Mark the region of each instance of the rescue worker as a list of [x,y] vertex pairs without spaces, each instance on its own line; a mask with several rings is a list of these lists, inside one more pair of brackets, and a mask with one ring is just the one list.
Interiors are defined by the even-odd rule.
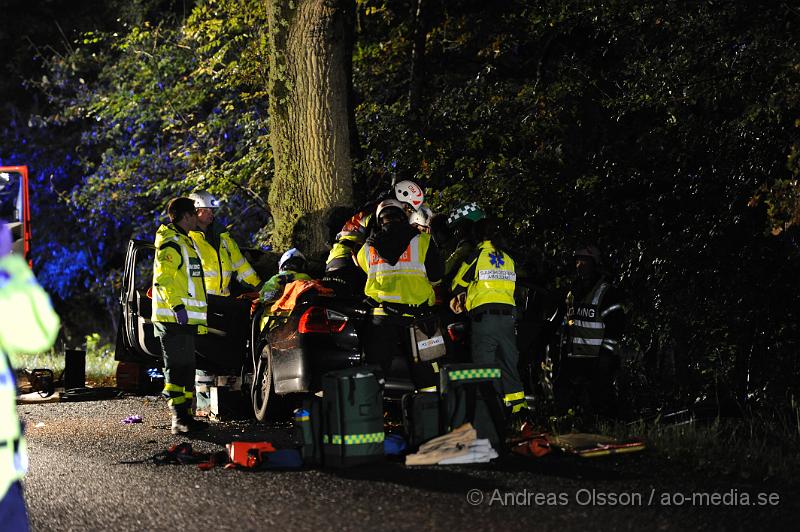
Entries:
[[[515,321],[516,313],[514,294],[516,280],[515,261],[508,253],[497,235],[492,234],[491,223],[485,214],[471,226],[471,237],[477,244],[475,249],[460,265],[452,283],[453,299],[450,304],[454,312],[467,311],[471,325],[471,354],[473,363],[497,363],[501,370],[501,396],[511,415],[512,425],[518,427],[527,415],[527,404],[518,368],[519,356],[516,343]],[[482,212],[475,203],[469,213]]]
[[205,428],[205,423],[195,420],[191,411],[194,394],[196,361],[195,356],[196,335],[205,333],[207,321],[207,306],[202,264],[189,233],[196,229],[198,216],[193,199],[180,197],[170,201],[166,208],[171,223],[158,227],[155,243],[156,251],[153,270],[153,322],[155,334],[160,340],[164,362],[164,374],[165,382],[163,393],[167,399],[172,413],[171,430],[173,434],[185,433]]
[[417,210],[412,212],[409,216],[409,223],[420,232],[431,233],[431,221],[434,215],[433,211],[425,205],[423,205]]
[[10,254],[12,246],[12,235],[7,225],[0,220],[0,317],[0,408],[0,529],[26,532],[29,528],[21,481],[27,470],[28,461],[23,425],[17,414],[15,375],[9,359],[9,354],[41,352],[51,348],[58,333],[60,322],[45,291],[39,286],[27,264],[21,256]]
[[302,252],[296,248],[291,248],[284,253],[279,260],[278,265],[279,272],[265,282],[260,292],[259,300],[264,303],[277,300],[281,296],[286,285],[294,281],[301,280],[311,280],[312,278],[306,273],[307,263],[306,259]]
[[[261,285],[261,280],[254,269],[241,252],[239,247],[226,228],[216,220],[216,211],[220,206],[219,200],[209,192],[201,190],[189,195],[197,211],[197,229],[189,232],[200,258],[203,270],[203,278],[208,298],[208,326],[225,332],[231,354],[241,353],[243,359],[246,351],[246,340],[249,335],[249,317],[251,301],[231,297],[231,282],[235,278],[246,291],[254,291]],[[197,402],[198,413],[207,410],[210,404],[210,393],[206,387],[214,383],[214,375],[202,370],[196,370]],[[210,335],[204,335],[198,339],[198,347],[201,352],[214,349],[209,343],[218,339]]]
[[209,295],[229,296],[231,279],[235,276],[240,283],[254,290],[261,285],[261,280],[253,268],[241,252],[239,247],[226,228],[215,220],[215,211],[220,205],[219,200],[206,191],[197,191],[188,196],[192,199],[197,210],[197,230],[190,231],[190,236],[194,242],[201,259],[206,290]]
[[485,211],[474,201],[461,204],[451,211],[447,220],[447,225],[453,239],[457,242],[455,248],[445,261],[445,268],[444,277],[446,284],[450,285],[459,268],[466,258],[473,254],[476,248],[477,244],[473,236],[472,224],[487,218]]
[[387,199],[378,204],[375,214],[379,230],[370,236],[357,254],[358,264],[367,275],[367,280],[364,290],[368,302],[373,306],[372,317],[365,332],[364,348],[368,364],[379,364],[385,373],[389,371],[393,357],[404,356],[408,363],[412,380],[417,390],[435,390],[438,370],[435,362],[413,361],[410,343],[409,328],[417,318],[432,315],[435,298],[433,284],[440,281],[443,271],[441,256],[428,233],[420,233],[409,224],[402,203],[394,199]]
[[560,338],[560,366],[555,384],[556,403],[564,410],[578,406],[583,413],[613,416],[616,412],[616,401],[614,389],[614,378],[619,365],[618,349],[625,323],[625,313],[620,294],[614,287],[603,269],[602,253],[596,245],[581,245],[574,253],[576,278],[565,300],[565,309]]
[[[363,272],[355,263],[355,255],[364,243],[366,239],[373,231],[374,212],[379,202],[393,197],[403,204],[405,212],[410,216],[422,209],[424,200],[424,190],[422,186],[411,180],[403,180],[392,185],[391,190],[381,194],[379,200],[365,205],[346,221],[339,232],[335,236],[333,245],[326,260],[325,275],[322,282],[336,291],[337,295],[350,296],[363,293],[363,287],[366,281]],[[426,212],[430,213],[430,209],[425,206]]]
[[355,261],[355,255],[363,244],[367,237],[372,216],[371,212],[365,209],[361,209],[346,221],[334,238],[334,242],[326,260],[325,271],[323,283],[335,290],[336,294],[345,297],[353,297],[362,293],[366,278],[363,272],[357,265]]

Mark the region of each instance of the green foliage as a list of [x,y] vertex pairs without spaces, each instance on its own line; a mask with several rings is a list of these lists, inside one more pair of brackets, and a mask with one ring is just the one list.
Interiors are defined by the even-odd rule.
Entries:
[[[72,135],[77,166],[66,178],[52,181],[58,198],[68,210],[73,233],[56,238],[89,243],[91,258],[84,261],[83,273],[71,279],[78,286],[83,283],[111,314],[114,309],[126,236],[151,239],[162,218],[166,200],[202,187],[223,198],[222,219],[235,225],[235,235],[243,245],[264,243],[268,217],[265,199],[272,170],[268,139],[265,92],[266,68],[263,28],[265,18],[261,3],[221,0],[200,4],[183,23],[171,16],[124,26],[124,31],[95,31],[84,34],[67,53],[48,57],[48,74],[34,85],[49,98],[51,112],[38,120],[53,135]],[[74,289],[63,289],[63,297],[74,297]]]
[[[521,261],[536,271],[539,283],[560,291],[570,276],[570,248],[582,240],[597,241],[605,251],[616,280],[629,296],[628,380],[651,395],[637,394],[639,408],[674,402],[766,403],[783,401],[788,390],[796,394],[800,369],[796,361],[798,329],[797,242],[800,96],[800,12],[788,2],[663,2],[547,0],[424,2],[426,35],[421,109],[408,107],[416,0],[358,0],[353,73],[360,152],[353,164],[359,203],[386,189],[392,177],[416,177],[426,185],[431,204],[440,211],[466,200],[478,200],[502,221]],[[34,87],[48,96],[51,112],[39,120],[60,144],[76,146],[68,175],[53,178],[53,186],[70,210],[68,231],[56,228],[66,216],[54,220],[44,240],[74,257],[84,248],[90,300],[112,305],[123,240],[129,233],[150,239],[166,198],[202,186],[228,199],[242,239],[256,231],[255,242],[264,242],[270,230],[265,202],[274,169],[268,144],[267,68],[281,59],[270,56],[265,2],[217,0],[198,3],[186,19],[142,15],[117,32],[100,30],[85,34],[67,53],[49,58],[49,71]]]
[[[551,286],[562,286],[569,273],[570,248],[581,240],[599,241],[631,303],[629,343],[654,387],[678,401],[766,401],[780,398],[798,370],[790,355],[797,334],[796,245],[790,238],[772,239],[764,234],[765,217],[747,204],[760,186],[772,191],[795,191],[796,164],[787,171],[786,161],[796,137],[800,13],[785,3],[639,2],[621,0],[609,2],[457,2],[433,9],[426,47],[425,109],[414,117],[405,101],[411,32],[408,2],[382,2],[382,16],[363,16],[361,29],[366,37],[355,57],[356,90],[366,97],[357,110],[363,138],[361,172],[380,190],[395,163],[401,175],[414,175],[426,182],[436,207],[449,207],[460,201],[478,199],[506,224],[520,255],[545,257],[540,279]],[[796,206],[796,194],[773,194],[771,210],[781,201]]]

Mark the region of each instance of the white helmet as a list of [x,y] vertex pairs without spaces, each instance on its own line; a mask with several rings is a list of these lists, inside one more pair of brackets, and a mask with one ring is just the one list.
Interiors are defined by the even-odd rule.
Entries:
[[380,224],[380,218],[383,211],[389,208],[396,208],[405,213],[403,205],[400,201],[392,199],[387,199],[379,203],[376,209],[376,213],[375,215],[376,219]]
[[394,192],[397,200],[410,206],[415,210],[418,210],[424,201],[424,192],[422,186],[411,180],[404,180],[394,184]]
[[194,201],[195,208],[210,208],[214,209],[219,207],[220,203],[218,199],[207,191],[197,191],[189,195],[189,198]]
[[294,259],[299,259],[306,263],[306,259],[302,252],[296,248],[291,248],[283,254],[279,260],[278,265],[279,271],[283,270],[284,265],[288,262]]
[[418,225],[426,228],[430,226],[430,221],[433,215],[433,211],[427,206],[423,205],[416,211],[412,213],[409,217],[409,223]]

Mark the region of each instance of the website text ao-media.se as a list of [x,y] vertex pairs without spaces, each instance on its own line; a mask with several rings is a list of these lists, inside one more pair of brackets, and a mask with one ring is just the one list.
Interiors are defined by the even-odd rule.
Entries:
[[591,488],[583,488],[573,492],[550,492],[529,490],[505,491],[498,489],[486,492],[476,489],[469,490],[466,495],[467,503],[473,506],[483,505],[504,507],[509,506],[565,506],[574,504],[580,506],[653,506],[680,507],[684,506],[707,507],[723,506],[762,507],[778,506],[780,502],[780,494],[776,492],[750,492],[738,489],[732,489],[725,491],[693,492],[660,492],[653,487],[648,491],[608,491]]

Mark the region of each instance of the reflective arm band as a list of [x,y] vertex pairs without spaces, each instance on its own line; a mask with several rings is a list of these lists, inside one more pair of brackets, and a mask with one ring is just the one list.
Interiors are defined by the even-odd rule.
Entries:
[[613,312],[619,310],[623,310],[624,312],[624,308],[623,305],[619,304],[614,304],[606,309],[600,314],[601,318],[604,318],[609,314]]

